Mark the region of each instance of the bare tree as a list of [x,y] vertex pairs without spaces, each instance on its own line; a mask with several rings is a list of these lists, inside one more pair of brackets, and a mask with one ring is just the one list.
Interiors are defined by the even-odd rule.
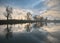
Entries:
[[32,18],[32,16],[30,12],[28,12],[27,15],[27,20],[31,20]]
[[34,20],[43,20],[44,18],[43,17],[39,15],[35,15],[34,18]]
[[35,21],[36,19],[37,21],[37,15],[36,15],[33,17]]
[[7,21],[10,16],[11,18],[12,9],[13,8],[8,6],[6,7],[7,17],[6,15],[7,19]]

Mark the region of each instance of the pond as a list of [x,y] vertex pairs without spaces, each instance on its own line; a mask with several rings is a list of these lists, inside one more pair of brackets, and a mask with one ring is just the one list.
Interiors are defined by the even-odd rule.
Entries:
[[0,42],[3,43],[60,43],[60,36],[59,38],[60,34],[60,23],[49,23],[45,24],[44,22],[39,23],[41,22],[36,22],[38,23],[23,23],[19,24],[7,25],[9,24],[5,25],[0,25]]

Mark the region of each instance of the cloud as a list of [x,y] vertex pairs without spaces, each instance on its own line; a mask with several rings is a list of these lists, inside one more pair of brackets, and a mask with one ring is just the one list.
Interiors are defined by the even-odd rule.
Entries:
[[8,5],[15,6],[23,8],[30,8],[32,4],[33,4],[38,1],[40,0],[0,0],[0,5]]
[[37,2],[32,4],[32,8],[42,2],[46,0],[38,0]]
[[50,15],[54,17],[60,17],[59,14],[60,16],[60,5],[59,7],[60,3],[60,0],[51,0],[46,3],[46,4],[48,7],[45,12],[42,13],[43,16],[47,16]]
[[[12,19],[23,19],[24,20],[25,19],[26,21],[27,17],[25,16],[27,16],[27,12],[30,12],[31,14],[35,13],[30,9],[26,9],[18,8],[13,8],[11,15]],[[4,6],[0,6],[0,19],[6,19],[5,15],[7,15],[6,11],[6,7]]]
[[39,11],[45,10],[47,7],[48,6],[44,4],[49,0],[45,1],[47,0],[41,0],[39,1],[34,4],[33,5],[33,9],[37,9]]

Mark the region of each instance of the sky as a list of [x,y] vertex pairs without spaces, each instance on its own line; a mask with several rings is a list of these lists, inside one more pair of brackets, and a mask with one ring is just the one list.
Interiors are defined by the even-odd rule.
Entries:
[[58,16],[60,13],[60,0],[0,0],[0,5],[1,9],[3,8],[1,6],[8,6],[8,5],[13,7],[14,8],[20,8],[28,11],[32,13],[32,11],[34,16],[34,14],[37,15],[50,16],[50,15],[56,17],[56,16],[59,17],[60,17],[60,16]]
[[27,9],[31,9],[42,10],[46,9],[47,6],[43,4],[47,1],[45,0],[0,0],[0,5],[2,5],[7,6],[7,5],[15,7],[23,8]]

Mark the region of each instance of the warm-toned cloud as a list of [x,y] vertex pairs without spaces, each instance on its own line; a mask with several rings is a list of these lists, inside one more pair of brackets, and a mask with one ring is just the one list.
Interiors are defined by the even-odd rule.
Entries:
[[5,12],[5,7],[2,7],[1,5],[0,10],[0,19],[6,19],[4,15],[3,15],[6,11]]
[[[33,11],[28,9],[23,9],[19,8],[21,9],[17,8],[13,8],[11,15],[12,19],[24,19],[22,20],[26,19],[25,20],[27,19],[26,15],[27,17],[27,12],[31,12],[29,13],[33,14]],[[7,15],[6,11],[6,7],[0,6],[0,19],[6,19],[5,15]]]
[[50,16],[48,15],[55,17],[60,17],[60,0],[52,0],[48,1],[47,3],[45,3],[48,7],[48,9],[44,12],[41,14],[44,16]]

